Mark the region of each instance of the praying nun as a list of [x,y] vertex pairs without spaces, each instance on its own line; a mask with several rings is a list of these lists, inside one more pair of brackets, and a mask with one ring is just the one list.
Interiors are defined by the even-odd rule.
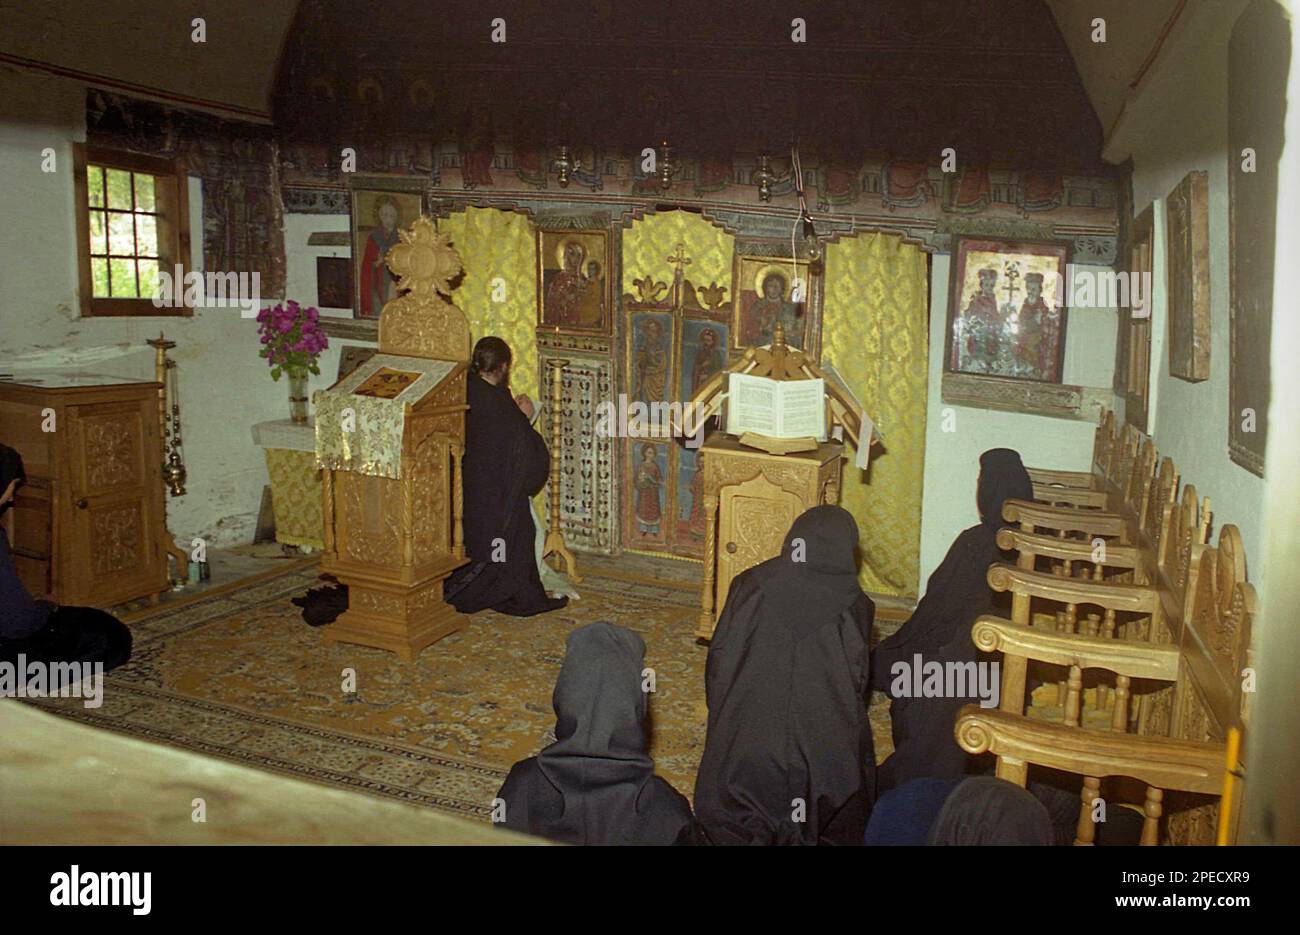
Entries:
[[571,844],[672,844],[691,820],[689,802],[665,780],[655,775],[646,730],[648,702],[643,682],[645,646],[641,637],[629,630],[603,621],[574,629],[567,638],[565,658],[553,691],[557,740],[535,756],[514,764],[498,795],[505,808],[503,827]]
[[873,797],[875,761],[868,712],[869,640],[875,606],[858,585],[855,551],[859,536],[852,515],[840,507],[824,504],[797,517],[778,556],[748,570],[733,581],[710,647],[706,665],[707,737],[695,788],[696,823],[693,843],[734,844],[861,844]]

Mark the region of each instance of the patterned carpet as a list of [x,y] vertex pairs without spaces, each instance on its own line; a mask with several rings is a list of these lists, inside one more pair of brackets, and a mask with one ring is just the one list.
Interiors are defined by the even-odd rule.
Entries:
[[[86,723],[304,779],[418,803],[455,814],[487,820],[492,799],[511,765],[549,743],[555,726],[550,697],[569,631],[578,624],[607,619],[639,632],[647,643],[647,665],[655,668],[657,689],[651,703],[652,749],[659,773],[690,797],[705,735],[703,672],[707,649],[692,639],[698,605],[698,566],[630,557],[614,560],[584,557],[581,599],[560,612],[524,620],[488,613],[473,616],[470,628],[428,647],[412,665],[380,650],[324,643],[320,631],[307,626],[290,600],[319,582],[314,564],[275,570],[246,585],[131,615],[136,650],[129,664],[107,676],[102,707],[86,710],[77,698],[41,701],[42,707]],[[878,694],[871,709],[879,759],[890,751],[887,701]],[[356,692],[343,692],[344,669],[355,669]]]

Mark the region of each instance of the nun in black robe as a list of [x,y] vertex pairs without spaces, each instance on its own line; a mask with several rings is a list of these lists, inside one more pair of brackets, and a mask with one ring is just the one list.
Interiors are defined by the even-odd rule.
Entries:
[[984,845],[1048,846],[1055,843],[1053,826],[1047,809],[1034,795],[1010,782],[990,776],[913,779],[883,794],[877,801],[867,828],[865,843],[869,846]]
[[977,501],[981,522],[961,533],[927,583],[925,594],[909,620],[893,635],[876,646],[872,659],[872,686],[890,695],[894,752],[878,769],[878,794],[918,777],[959,777],[970,771],[970,758],[959,746],[952,735],[957,713],[965,704],[980,702],[978,696],[928,698],[894,697],[895,665],[904,663],[911,672],[918,654],[924,663],[934,661],[940,664],[990,661],[995,657],[978,652],[970,635],[976,617],[988,613],[1009,613],[1008,595],[992,593],[986,577],[990,564],[1013,559],[997,547],[996,534],[1003,527],[1002,504],[1006,499],[1032,499],[1032,484],[1017,452],[1001,447],[981,454]]
[[874,795],[874,754],[868,712],[869,641],[875,606],[858,585],[855,551],[858,540],[856,523],[844,508],[826,505],[804,512],[791,527],[780,555],[734,578],[713,637],[706,664],[707,736],[695,787],[696,822],[690,843],[737,844],[861,844]]
[[459,569],[446,583],[445,599],[463,613],[470,614],[489,609],[513,616],[530,616],[564,607],[568,598],[550,598],[541,585],[535,554],[535,529],[529,508],[529,499],[542,489],[550,474],[549,450],[513,397],[505,380],[495,386],[477,372],[470,372],[467,382],[466,448],[463,459],[464,537],[470,564]]
[[672,844],[691,820],[690,803],[665,780],[655,775],[646,734],[647,696],[642,686],[645,645],[640,636],[606,621],[577,628],[568,635],[565,658],[555,685],[552,703],[557,717],[555,743],[513,767],[497,796],[506,803],[503,827],[572,844]]
[[[106,671],[126,663],[132,651],[132,637],[127,627],[111,614],[95,608],[64,606],[32,598],[19,578],[6,531],[0,525],[0,661],[16,665],[21,656],[24,662],[39,662],[48,665],[60,663],[102,663]],[[16,449],[0,444],[0,518],[9,508],[9,497],[27,480],[22,460]]]

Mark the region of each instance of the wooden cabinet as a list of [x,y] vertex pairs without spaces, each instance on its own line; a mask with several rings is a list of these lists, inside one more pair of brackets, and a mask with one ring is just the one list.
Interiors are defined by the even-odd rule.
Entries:
[[116,377],[44,373],[27,376],[27,382],[0,382],[0,440],[20,451],[29,480],[19,491],[14,506],[14,552],[19,574],[29,591],[38,597],[50,592],[60,604],[105,607],[164,591],[168,585],[162,455],[159,435],[157,382],[127,383]]
[[706,527],[704,578],[697,638],[709,639],[736,575],[778,554],[794,519],[809,508],[826,503],[838,503],[843,445],[832,442],[823,443],[814,451],[776,455],[743,446],[733,437],[720,435],[709,440],[701,449]]

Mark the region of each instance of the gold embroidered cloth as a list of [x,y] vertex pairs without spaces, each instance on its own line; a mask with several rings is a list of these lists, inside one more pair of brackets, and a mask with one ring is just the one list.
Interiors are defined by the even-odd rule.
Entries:
[[[456,365],[452,362],[377,353],[330,389],[317,392],[314,397],[316,416],[316,465],[323,469],[346,470],[368,475],[400,479],[402,467],[401,455],[407,406],[418,402],[435,389]],[[418,373],[419,377],[391,398],[357,394],[383,368],[404,372]]]
[[312,452],[273,448],[267,448],[265,454],[271,485],[277,542],[319,550],[324,548],[323,535],[322,499],[320,475],[315,465]]

